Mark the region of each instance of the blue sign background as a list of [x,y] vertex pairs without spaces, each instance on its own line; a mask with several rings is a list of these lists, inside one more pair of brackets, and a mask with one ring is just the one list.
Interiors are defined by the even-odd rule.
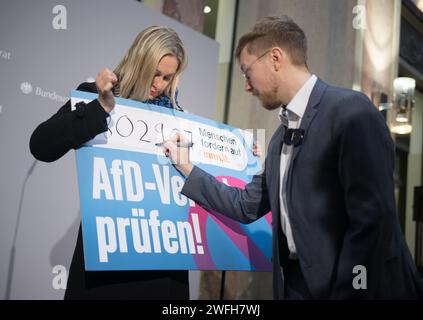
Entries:
[[[159,214],[157,219],[160,223],[158,230],[162,230],[164,220],[169,225],[177,225],[190,220],[189,212],[193,210],[188,201],[183,207],[175,203],[171,184],[169,184],[170,192],[170,204],[163,203],[158,190],[159,184],[153,171],[153,166],[158,167],[163,180],[165,170],[169,170],[169,179],[177,176],[176,180],[183,179],[178,171],[169,163],[168,159],[161,155],[87,145],[77,150],[76,155],[81,207],[85,262],[87,270],[131,270],[154,269],[213,269],[236,270],[271,270],[271,226],[268,219],[263,218],[249,225],[243,225],[229,220],[230,228],[222,227],[222,220],[199,213],[202,233],[200,243],[193,232],[195,252],[182,253],[183,242],[180,236],[171,238],[172,244],[180,248],[175,254],[165,251],[163,238],[159,237],[161,252],[139,253],[134,249],[132,223],[135,221],[141,233],[141,221],[148,225],[151,211],[157,210]],[[93,184],[94,158],[98,158],[105,162],[113,192],[114,181],[110,171],[114,160],[123,161],[132,161],[140,167],[145,198],[138,202],[125,200],[125,182],[121,179],[123,200],[107,200],[103,191],[99,200],[93,198]],[[245,141],[240,131],[227,125],[190,114],[157,106],[144,104],[136,101],[116,98],[117,105],[128,106],[183,118],[227,130],[235,134],[240,140]],[[114,223],[114,228],[104,228],[116,235],[116,250],[106,254],[108,262],[100,262],[98,239],[97,217],[105,217]],[[233,170],[215,165],[195,164],[215,176],[225,176],[249,182],[253,175],[247,175],[247,170],[241,171]],[[248,156],[248,172],[257,172],[260,168],[259,160],[251,153],[251,146],[245,146]],[[127,253],[119,246],[126,244],[119,237],[117,222],[119,218],[131,224],[125,227]],[[71,91],[72,98],[94,100],[98,95],[77,91]],[[142,209],[145,213],[144,217],[134,217],[132,213],[133,209]],[[156,190],[149,190],[144,186],[147,183],[156,185]],[[150,225],[149,234],[151,245],[153,249],[152,229]],[[198,244],[204,248],[204,252],[198,251]],[[106,235],[106,243],[114,242]],[[234,229],[238,230],[234,233],[228,232]],[[179,199],[184,196],[178,194]],[[243,243],[238,239],[245,239]],[[254,260],[261,259],[260,263]]]

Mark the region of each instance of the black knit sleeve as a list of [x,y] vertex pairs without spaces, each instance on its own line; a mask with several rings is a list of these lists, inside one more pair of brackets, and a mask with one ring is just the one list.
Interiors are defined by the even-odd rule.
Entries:
[[[34,131],[30,139],[30,151],[36,159],[47,162],[51,162],[60,158],[71,149],[77,149],[84,143],[92,139],[98,134],[107,130],[107,117],[110,115],[102,108],[97,99],[86,104],[83,103],[78,106],[77,110],[71,112],[71,105],[70,100],[63,106],[49,119],[39,125]],[[83,91],[97,93],[96,88],[94,83],[83,83],[76,89]]]

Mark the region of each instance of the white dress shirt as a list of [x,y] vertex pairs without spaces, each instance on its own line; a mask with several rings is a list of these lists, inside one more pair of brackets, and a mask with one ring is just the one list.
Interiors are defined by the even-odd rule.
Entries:
[[[286,198],[285,188],[287,176],[287,173],[289,169],[290,160],[293,148],[293,145],[288,145],[284,143],[281,151],[280,172],[280,190],[279,194],[280,198],[281,226],[284,233],[287,239],[289,251],[290,251],[290,258],[295,259],[297,258],[296,246],[293,238]],[[294,129],[299,128],[313,88],[317,80],[316,75],[311,75],[310,77],[296,94],[286,107],[286,112],[282,107],[280,111],[279,116],[282,123],[289,128],[293,128]]]

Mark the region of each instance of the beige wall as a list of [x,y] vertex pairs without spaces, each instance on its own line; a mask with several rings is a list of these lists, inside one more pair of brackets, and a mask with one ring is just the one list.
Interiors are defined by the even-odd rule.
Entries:
[[[352,9],[357,2],[353,0],[321,0],[317,1],[303,0],[292,1],[288,0],[279,1],[275,0],[264,1],[254,0],[242,0],[240,4],[239,18],[237,29],[237,39],[251,28],[256,20],[266,16],[285,14],[294,19],[304,30],[308,39],[308,63],[311,71],[325,81],[340,86],[352,88],[354,73],[355,31],[352,25],[353,14]],[[277,116],[278,110],[272,112],[264,111],[257,100],[244,92],[244,82],[239,70],[239,63],[234,63],[231,94],[229,108],[229,117],[228,121],[230,125],[247,129],[252,128],[261,128],[266,129],[266,141],[268,142],[271,136],[279,124]]]
[[422,185],[422,147],[423,147],[422,143],[423,131],[422,127],[423,121],[423,93],[419,91],[416,91],[415,100],[415,106],[413,112],[413,116],[412,120],[413,128],[410,138],[410,149],[408,157],[407,182],[406,210],[405,233],[407,243],[414,258],[415,250],[416,223],[413,220],[413,215],[414,187]]
[[224,117],[228,84],[228,76],[231,64],[232,56],[232,42],[235,16],[236,4],[236,0],[225,0],[219,2],[215,41],[216,40],[219,44],[220,48],[219,53],[218,78],[215,115],[214,120],[221,122],[224,122]]
[[364,2],[367,14],[367,21],[364,36],[362,59],[361,90],[370,97],[372,91],[379,90],[391,96],[393,84],[393,80],[397,77],[398,71],[399,41],[401,9],[401,2],[397,0],[373,0]]

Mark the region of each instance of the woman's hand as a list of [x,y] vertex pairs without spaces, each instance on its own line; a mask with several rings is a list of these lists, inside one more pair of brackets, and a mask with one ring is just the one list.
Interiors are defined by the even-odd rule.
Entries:
[[107,113],[111,112],[115,106],[115,99],[114,95],[112,91],[113,86],[117,83],[117,76],[113,72],[106,68],[101,70],[98,74],[96,78],[96,86],[99,94],[98,99],[100,104]]

